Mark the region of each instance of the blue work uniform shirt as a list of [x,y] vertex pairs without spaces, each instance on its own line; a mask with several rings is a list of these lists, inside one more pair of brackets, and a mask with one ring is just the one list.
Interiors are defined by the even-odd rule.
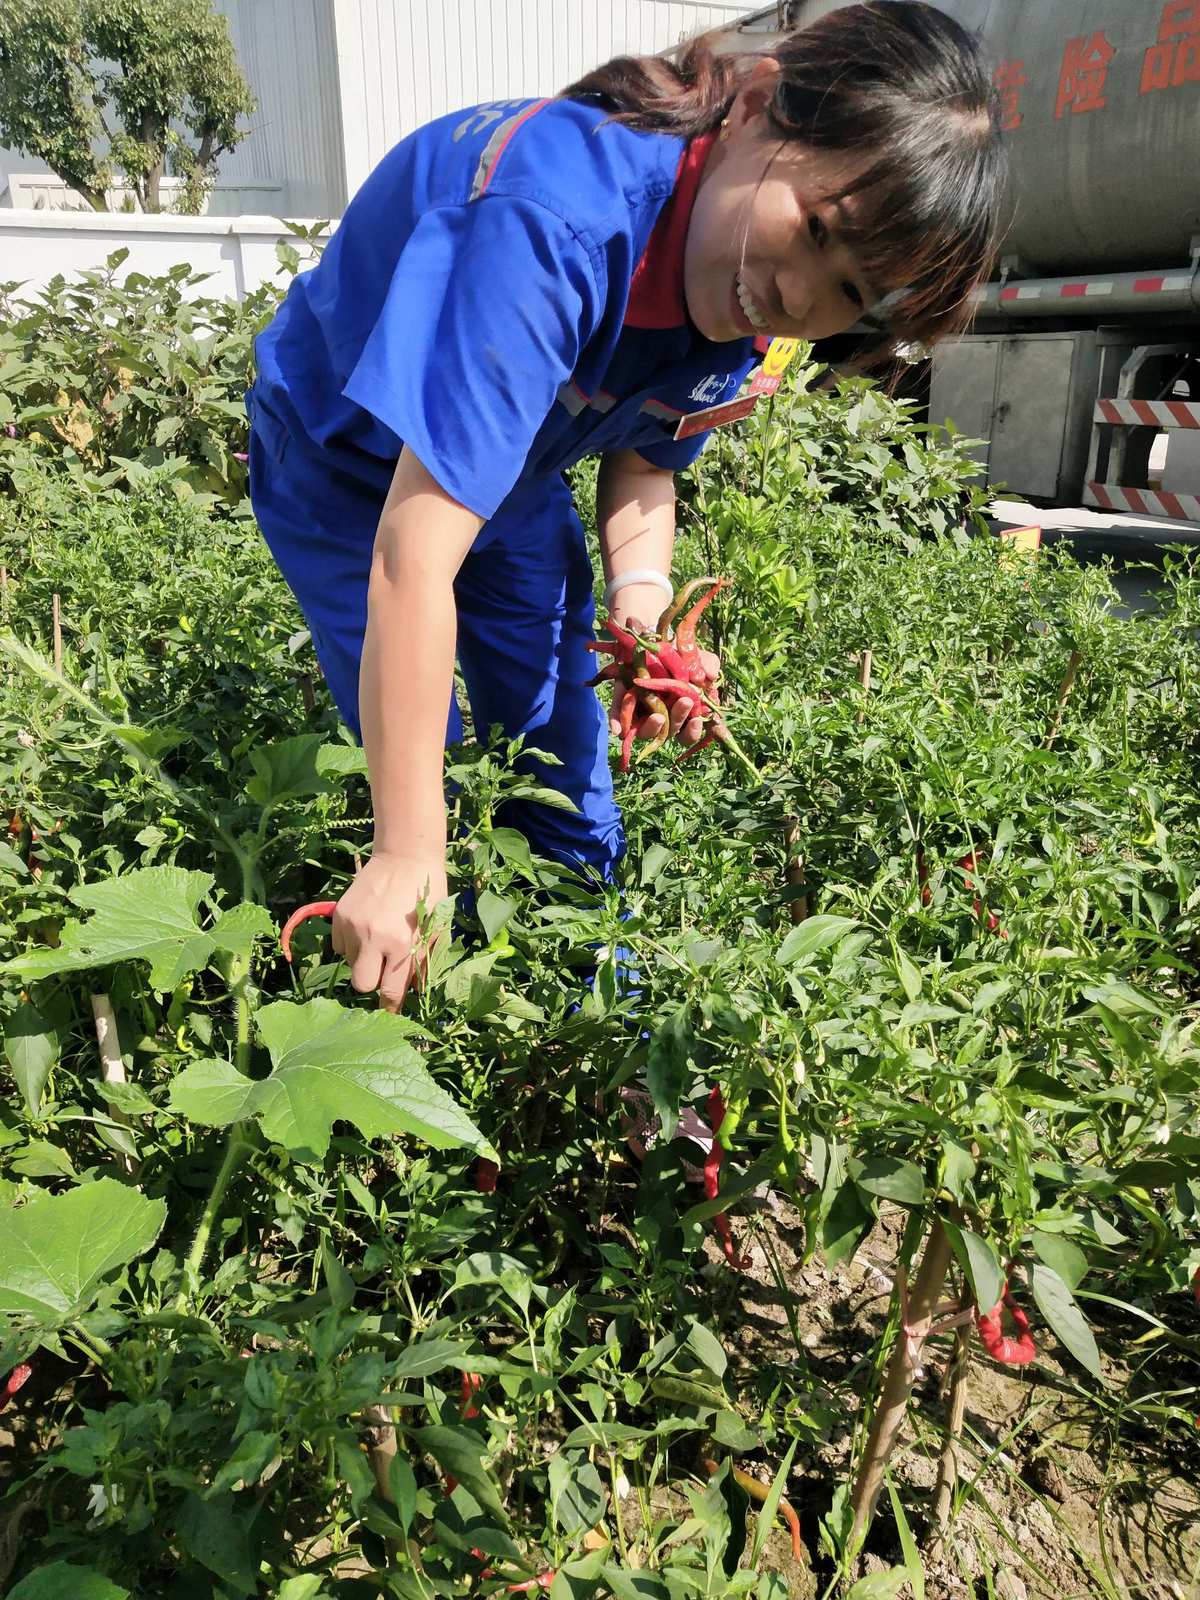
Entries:
[[519,483],[564,470],[587,455],[633,447],[654,465],[677,470],[696,458],[706,435],[674,440],[680,417],[732,398],[758,357],[752,339],[709,342],[688,321],[683,295],[683,249],[691,207],[711,141],[640,132],[612,123],[599,103],[555,99],[511,102],[454,113],[415,131],[387,155],[352,200],[318,266],[295,279],[275,319],[256,342],[257,378],[250,398],[305,456],[386,492],[402,446],[406,443],[448,494],[487,522]]

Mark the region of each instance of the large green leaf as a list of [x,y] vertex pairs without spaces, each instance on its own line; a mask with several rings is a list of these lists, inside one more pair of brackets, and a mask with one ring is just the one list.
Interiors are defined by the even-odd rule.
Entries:
[[1040,1262],[1030,1263],[1028,1270],[1030,1289],[1039,1310],[1061,1343],[1086,1369],[1098,1378],[1104,1378],[1095,1338],[1069,1288],[1057,1272]]
[[0,1312],[31,1315],[44,1324],[56,1325],[73,1320],[86,1310],[104,1276],[149,1250],[157,1238],[166,1216],[165,1201],[149,1198],[109,1177],[57,1194],[42,1193],[24,1205],[10,1210],[0,1226]]
[[946,1220],[944,1226],[959,1264],[969,1281],[976,1305],[983,1314],[989,1314],[1000,1301],[1004,1291],[1005,1277],[995,1246],[989,1241],[967,1229]]
[[206,965],[215,946],[212,937],[198,926],[195,910],[214,883],[210,875],[169,866],[156,866],[133,871],[119,877],[76,887],[69,896],[75,904],[94,913],[89,922],[67,922],[62,931],[60,948],[35,951],[8,962],[2,968],[29,982],[59,972],[91,969],[129,960],[144,960],[150,963],[151,984],[160,992],[172,991],[184,976]]
[[440,1149],[467,1146],[494,1160],[498,1156],[454,1099],[434,1081],[408,1038],[409,1024],[390,1013],[350,1010],[326,998],[299,1005],[280,1001],[258,1012],[257,1027],[274,1063],[271,1076],[257,1081],[244,1077],[228,1062],[208,1058],[189,1066],[171,1083],[171,1107],[196,1123],[218,1127],[257,1117],[267,1137],[304,1161],[323,1159],[335,1120],[351,1121],[367,1138],[405,1131]]
[[51,1069],[57,1060],[59,1053],[57,1039],[48,1022],[32,1004],[24,1002],[17,1006],[5,1026],[4,1037],[5,1056],[30,1115],[36,1117],[40,1108],[41,1095]]
[[8,1592],[8,1600],[128,1600],[129,1591],[112,1583],[108,1578],[90,1568],[85,1569],[65,1562],[56,1562],[31,1572]]
[[250,757],[256,775],[246,785],[246,795],[259,806],[275,805],[285,800],[333,793],[334,785],[321,768],[327,763],[322,758],[324,742],[320,735],[305,734],[291,737],[251,750]]
[[790,931],[780,947],[777,958],[781,965],[790,965],[806,959],[836,943],[858,925],[857,919],[836,915],[826,914],[808,918]]

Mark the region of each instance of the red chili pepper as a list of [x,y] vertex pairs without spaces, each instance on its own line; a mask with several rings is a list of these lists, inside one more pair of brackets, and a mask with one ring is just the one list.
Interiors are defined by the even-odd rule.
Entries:
[[[712,1144],[706,1155],[703,1170],[705,1195],[709,1201],[719,1197],[719,1171],[726,1152],[717,1137],[725,1115],[725,1106],[719,1086],[714,1086],[708,1098],[708,1118],[713,1136]],[[727,1261],[734,1270],[743,1271],[749,1264],[749,1258],[740,1256],[737,1251],[728,1219],[723,1211],[716,1214],[713,1221]]]
[[[970,892],[974,886],[972,873],[978,871],[978,858],[976,852],[970,851],[960,859],[958,865],[964,872],[964,887]],[[989,911],[986,915],[986,925],[989,932],[998,933],[1001,938],[1008,939],[1007,931],[1001,928],[998,917]],[[984,919],[984,910],[980,897],[975,895],[972,902],[974,914],[980,919]]]
[[632,754],[632,747],[636,732],[635,719],[638,708],[638,697],[633,691],[629,689],[624,696],[620,704],[618,715],[621,745],[620,770],[624,773],[629,771]]
[[473,1396],[480,1390],[482,1383],[482,1376],[476,1373],[463,1372],[461,1383],[461,1398],[460,1415],[467,1420],[476,1417],[480,1414],[478,1409],[473,1402]]
[[693,657],[698,659],[695,638],[698,623],[700,618],[719,592],[728,586],[728,579],[722,577],[714,579],[705,579],[700,582],[713,584],[710,592],[699,599],[674,626],[674,642],[676,650],[685,661],[693,665]]
[[[976,1320],[981,1342],[987,1354],[1000,1363],[1010,1365],[1025,1365],[1036,1359],[1036,1347],[1027,1315],[1016,1302],[1006,1281],[1001,1299],[989,1313],[976,1312]],[[1002,1317],[1006,1309],[1017,1332],[1017,1337],[1005,1336],[1002,1331]]]
[[5,1409],[19,1390],[23,1387],[32,1375],[32,1367],[26,1363],[22,1363],[12,1370],[0,1392],[0,1412]]
[[300,906],[285,922],[280,935],[280,944],[283,955],[288,962],[292,963],[291,937],[298,926],[308,919],[316,917],[333,917],[338,903],[334,901],[319,901]]
[[920,888],[920,897],[922,906],[928,907],[931,903],[932,897],[926,860],[923,850],[918,847],[916,854],[918,880]]
[[480,1156],[476,1163],[475,1187],[478,1193],[492,1193],[496,1191],[499,1168],[498,1164],[490,1159]]
[[1198,1307],[1200,1307],[1200,1266],[1197,1266],[1193,1274],[1192,1279],[1193,1296]]

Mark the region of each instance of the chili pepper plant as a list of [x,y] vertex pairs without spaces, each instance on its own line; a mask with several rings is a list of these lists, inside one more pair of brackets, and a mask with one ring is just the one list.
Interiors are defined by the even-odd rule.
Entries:
[[[1167,559],[1151,609],[1133,619],[1114,612],[1109,575],[1052,552],[1018,556],[981,531],[966,452],[917,429],[903,405],[858,382],[809,395],[805,375],[738,438],[716,440],[684,487],[679,566],[707,601],[694,642],[721,652],[720,701],[643,639],[605,632],[617,692],[640,706],[654,681],[703,691],[728,734],[687,760],[668,745],[612,751],[630,844],[618,882],[599,885],[532,855],[505,802],[568,803],[544,782],[549,758],[482,728],[449,754],[451,898],[425,908],[426,980],[397,1017],[352,992],[320,917],[278,934],[298,906],[336,900],[370,847],[365,763],[338,725],[300,619],[252,528],[153,461],[126,486],[90,485],[39,445],[8,449],[13,494],[0,502],[0,961],[6,1068],[0,1110],[0,1445],[10,1459],[0,1502],[0,1582],[14,1598],[84,1595],[324,1600],[527,1592],[638,1597],[990,1593],[1012,1556],[1004,1502],[1045,1441],[1033,1420],[989,1441],[976,1420],[995,1388],[1086,1413],[1119,1480],[1104,1504],[1135,1504],[1139,1470],[1186,1477],[1199,1412],[1196,974],[1200,581],[1182,554]],[[1149,1518],[1137,1553],[1098,1516],[1097,1544],[1070,1533],[1077,1593],[1117,1595],[1197,1560],[1195,1540]],[[867,1289],[831,1332],[813,1308],[852,1272]],[[1043,1550],[1022,1568],[1030,1593],[1045,1593]]]

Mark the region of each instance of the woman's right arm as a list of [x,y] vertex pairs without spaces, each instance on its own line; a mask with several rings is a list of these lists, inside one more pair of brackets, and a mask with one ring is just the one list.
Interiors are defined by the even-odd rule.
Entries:
[[340,900],[333,923],[333,946],[350,965],[352,985],[363,993],[378,988],[385,1007],[398,1010],[412,976],[419,902],[432,905],[447,894],[445,855],[444,743],[457,639],[453,581],[483,521],[446,494],[407,446],[399,459],[377,531],[368,594],[368,619],[360,670],[359,709],[372,796],[375,827],[372,854]]

